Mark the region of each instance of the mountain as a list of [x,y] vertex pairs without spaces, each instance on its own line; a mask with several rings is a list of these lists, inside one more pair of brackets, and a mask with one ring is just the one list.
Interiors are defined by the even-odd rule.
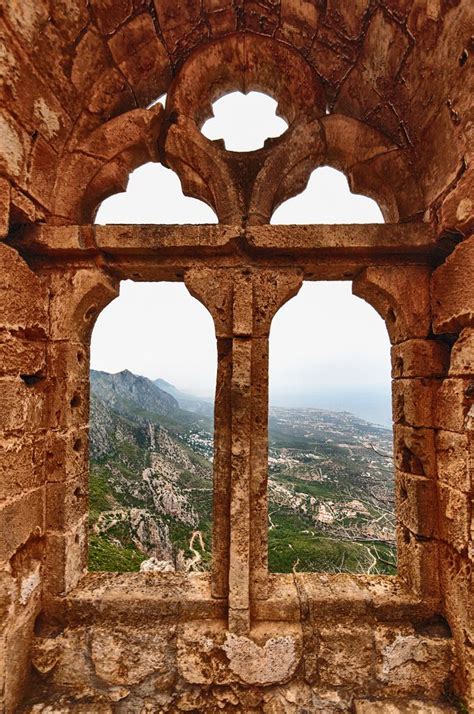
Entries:
[[126,414],[134,410],[147,411],[164,415],[168,415],[179,409],[178,401],[168,392],[164,391],[147,378],[136,375],[127,370],[114,374],[99,371],[91,370],[90,377],[92,394],[103,401],[117,413]]
[[212,424],[209,418],[181,410],[176,399],[149,380],[126,371],[115,374],[91,371],[90,450],[90,544],[89,567],[94,570],[137,570],[142,561],[151,558],[179,569],[203,568],[210,558],[212,474]]
[[[90,458],[90,569],[95,570],[136,570],[141,567],[154,569],[201,570],[209,567],[211,555],[213,420],[197,406],[200,400],[179,390],[163,380],[152,381],[126,371],[115,374],[92,371],[91,377]],[[271,408],[269,423],[269,564],[272,572],[291,572],[295,567],[301,571],[395,572],[395,532],[393,466],[390,454],[392,430],[371,424],[349,413],[311,408]],[[182,408],[191,401],[195,409]]]
[[214,409],[213,401],[209,399],[200,398],[188,393],[182,392],[173,385],[163,379],[159,378],[152,382],[158,387],[172,396],[178,401],[179,405],[182,409],[197,413],[206,415],[212,418]]

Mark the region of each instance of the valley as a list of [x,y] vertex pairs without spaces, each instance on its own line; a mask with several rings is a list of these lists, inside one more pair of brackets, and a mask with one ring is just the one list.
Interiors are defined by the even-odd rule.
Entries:
[[[89,569],[110,571],[159,570],[200,571],[210,567],[212,547],[212,510],[213,402],[184,394],[163,380],[152,381],[125,371],[112,375],[91,370],[90,465],[90,528]],[[390,430],[370,424],[348,413],[307,408],[295,409],[271,407],[269,425],[269,565],[272,572],[311,571],[395,573],[395,527]]]

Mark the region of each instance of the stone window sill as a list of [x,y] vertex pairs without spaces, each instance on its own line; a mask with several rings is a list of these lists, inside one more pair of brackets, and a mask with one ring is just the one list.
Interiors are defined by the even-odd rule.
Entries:
[[[54,612],[69,625],[91,624],[102,622],[128,623],[143,622],[144,612],[148,622],[185,622],[195,620],[224,620],[226,616],[226,600],[211,597],[210,574],[150,573],[88,573],[69,594],[54,599]],[[423,599],[409,591],[401,579],[395,576],[379,576],[315,573],[269,575],[270,591],[269,599],[256,601],[254,615],[256,621],[300,622],[308,619],[359,618],[382,622],[410,621],[414,623],[426,621],[436,613],[437,602]]]

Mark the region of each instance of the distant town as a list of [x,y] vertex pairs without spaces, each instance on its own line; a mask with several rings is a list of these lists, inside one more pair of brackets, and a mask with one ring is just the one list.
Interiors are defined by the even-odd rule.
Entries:
[[[91,507],[90,568],[100,570],[136,570],[140,569],[201,570],[208,568],[212,558],[212,481],[213,437],[212,402],[183,393],[163,380],[152,381],[126,371],[114,375],[91,371]],[[271,407],[269,422],[269,567],[272,572],[311,571],[377,573],[396,572],[392,430],[365,421],[348,413],[312,408]]]

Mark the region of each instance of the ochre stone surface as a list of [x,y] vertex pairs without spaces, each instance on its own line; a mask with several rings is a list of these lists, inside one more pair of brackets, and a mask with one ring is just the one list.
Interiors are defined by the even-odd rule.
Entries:
[[[261,0],[5,0],[0,17],[1,69],[0,114],[0,676],[1,712],[266,712],[337,712],[426,714],[452,711],[456,701],[474,708],[474,596],[472,591],[474,451],[474,236],[472,78],[474,19],[472,2]],[[213,568],[210,576],[173,574],[87,574],[88,388],[90,334],[98,313],[116,296],[120,279],[183,281],[214,318],[219,356],[215,421]],[[305,280],[352,280],[354,293],[369,302],[384,319],[392,344],[394,452],[398,526],[398,576],[393,577],[310,574],[270,575],[267,570],[267,494],[268,335],[273,316]],[[98,206],[106,196],[125,190],[131,170],[151,160],[176,170],[185,192],[207,202],[219,218],[218,226],[91,226]],[[269,221],[278,204],[303,190],[313,169],[326,164],[345,172],[352,190],[376,199],[387,223],[374,226],[272,226]],[[290,128],[257,151],[239,154],[205,138],[200,131],[215,99],[232,90],[261,90],[273,96]],[[150,103],[166,92],[166,106]]]

